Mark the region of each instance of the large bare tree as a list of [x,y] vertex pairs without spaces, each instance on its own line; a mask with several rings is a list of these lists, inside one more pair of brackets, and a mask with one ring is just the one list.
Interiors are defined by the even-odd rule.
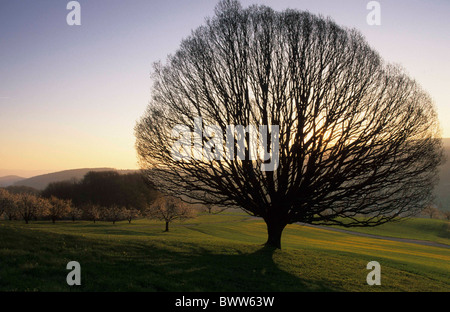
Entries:
[[[358,31],[341,27],[331,20],[295,10],[277,12],[266,6],[253,6],[243,9],[238,1],[221,1],[216,8],[216,14],[184,40],[175,54],[169,56],[166,63],[155,63],[153,93],[147,111],[135,127],[137,149],[141,167],[148,178],[161,192],[199,203],[239,207],[252,215],[262,217],[267,224],[268,234],[266,245],[280,248],[282,232],[286,225],[296,222],[316,224],[354,226],[372,226],[415,213],[430,202],[437,169],[443,155],[436,111],[428,94],[400,68],[386,63],[369,45]],[[210,142],[224,142],[229,138],[228,125],[256,126],[267,125],[260,134],[265,134],[267,150],[275,157],[269,159],[250,156],[251,136],[247,133],[243,144],[221,147]],[[173,146],[180,143],[179,125],[186,125],[192,133],[201,128],[203,135],[196,134],[183,139],[198,153],[204,146],[203,157],[181,158],[173,155]],[[246,155],[245,159],[210,158],[224,150],[231,151],[231,155]],[[261,167],[274,159],[278,162],[272,172]],[[209,124],[223,130],[212,132]],[[238,142],[239,134],[232,135]],[[278,149],[272,143],[277,139]]]

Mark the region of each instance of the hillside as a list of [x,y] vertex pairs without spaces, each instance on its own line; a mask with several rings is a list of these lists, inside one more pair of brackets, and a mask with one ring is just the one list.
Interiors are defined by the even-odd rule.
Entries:
[[[26,225],[19,221],[0,221],[0,259],[4,259],[0,291],[22,290],[45,291],[167,291],[172,292],[213,291],[258,291],[284,291],[288,292],[311,291],[401,291],[448,292],[450,288],[449,270],[450,249],[364,237],[298,225],[289,225],[283,235],[283,250],[262,249],[261,244],[266,240],[266,227],[263,220],[249,217],[245,214],[224,213],[219,215],[203,214],[192,220],[172,225],[170,232],[163,232],[164,226],[163,222],[145,220],[134,220],[130,225],[127,221],[117,222],[114,226],[111,222],[61,221],[54,224],[44,221],[36,222]],[[76,289],[68,288],[63,273],[69,259],[82,263],[82,285]],[[366,266],[369,261],[378,261],[382,266],[382,285],[374,287],[366,284],[367,271]],[[409,225],[410,231],[421,234],[422,225],[437,226],[435,235],[441,235],[443,221],[431,224],[425,218]]]
[[25,179],[25,178],[14,175],[7,175],[9,176],[0,177],[0,187],[6,187],[14,184],[20,181]]
[[13,184],[16,186],[26,186],[34,188],[40,190],[42,190],[46,188],[49,183],[55,182],[76,179],[74,180],[79,180],[83,178],[88,172],[93,171],[99,172],[102,171],[110,171],[116,169],[110,168],[84,168],[82,169],[77,169],[61,171],[37,176],[22,180]]

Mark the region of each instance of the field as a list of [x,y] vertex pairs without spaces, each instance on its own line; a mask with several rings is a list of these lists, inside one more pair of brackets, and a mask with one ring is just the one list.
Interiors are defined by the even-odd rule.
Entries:
[[[183,223],[171,224],[170,232],[163,232],[165,226],[160,222],[137,220],[132,222],[106,223],[60,221],[55,224],[43,221],[33,222],[28,225],[18,221],[0,221],[0,291],[288,291],[433,291],[450,292],[450,248],[436,247],[371,238],[298,225],[289,225],[284,232],[282,240],[282,250],[269,250],[262,248],[266,235],[265,224],[259,219],[251,218],[241,213],[226,213],[218,215],[205,214]],[[405,222],[386,225],[377,229],[365,229],[364,232],[376,231],[379,235],[428,240],[450,245],[449,223],[441,220],[412,219]],[[67,266],[68,261],[78,261],[81,265],[82,285],[70,287],[66,284]],[[378,261],[381,266],[381,286],[369,286],[366,282],[367,271],[366,266],[369,261]]]

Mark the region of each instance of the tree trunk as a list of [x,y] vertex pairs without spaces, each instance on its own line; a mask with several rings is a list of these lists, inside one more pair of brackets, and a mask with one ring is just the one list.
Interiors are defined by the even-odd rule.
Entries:
[[169,222],[166,221],[165,226],[165,232],[168,232],[169,230]]
[[276,248],[277,249],[281,249],[281,239],[282,233],[284,229],[287,225],[281,222],[277,222],[270,220],[266,220],[267,230],[268,234],[268,238],[265,244],[266,247]]
[[55,218],[52,218],[52,223],[55,224]]

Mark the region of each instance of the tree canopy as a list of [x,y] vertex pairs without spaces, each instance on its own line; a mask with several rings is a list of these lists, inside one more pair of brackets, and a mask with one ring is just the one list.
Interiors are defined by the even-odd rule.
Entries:
[[[141,167],[149,179],[161,192],[195,202],[224,206],[235,206],[264,219],[268,229],[267,245],[280,247],[281,233],[287,224],[298,222],[329,225],[360,226],[378,225],[398,217],[414,214],[431,201],[438,166],[442,158],[442,148],[436,111],[429,95],[399,67],[386,63],[357,30],[341,27],[330,19],[291,9],[279,12],[258,4],[244,9],[238,1],[226,0],[219,3],[213,17],[182,41],[178,50],[163,63],[156,63],[154,67],[152,97],[147,110],[135,127],[136,145]],[[220,147],[210,142],[225,142],[229,133],[225,131],[229,125],[266,126],[258,136],[266,135],[264,150],[278,156],[276,169],[272,171],[261,170],[261,165],[272,161],[261,157],[251,158],[251,134],[246,133],[244,146],[237,144]],[[194,134],[188,137],[188,147],[204,156],[181,159],[174,157],[172,148],[180,138],[175,129],[182,124]],[[222,150],[232,150],[235,154],[244,153],[246,159],[210,158]],[[201,129],[200,142],[196,141],[196,127]],[[212,133],[208,124],[222,130]],[[272,143],[276,139],[278,143],[277,151]],[[238,134],[232,133],[232,138],[238,140]]]

